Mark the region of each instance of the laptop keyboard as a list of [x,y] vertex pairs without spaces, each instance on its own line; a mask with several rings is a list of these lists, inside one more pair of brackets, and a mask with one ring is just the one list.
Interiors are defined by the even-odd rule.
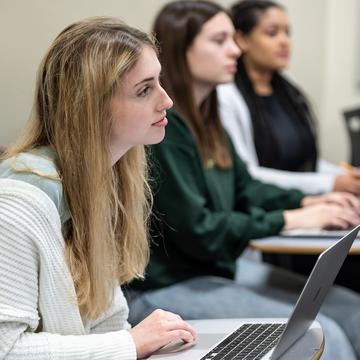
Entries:
[[285,324],[276,324],[272,323],[266,324],[258,323],[260,324],[245,324],[233,332],[213,349],[200,359],[203,360],[228,360],[232,359],[241,360],[258,360],[274,347],[279,339],[285,328]]

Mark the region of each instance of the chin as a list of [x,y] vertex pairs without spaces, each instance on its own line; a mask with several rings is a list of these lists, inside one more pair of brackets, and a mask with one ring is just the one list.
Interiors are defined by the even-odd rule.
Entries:
[[217,85],[229,83],[233,81],[234,81],[234,74],[227,74],[218,79],[217,84]]
[[289,62],[284,60],[285,61],[279,61],[278,63],[274,64],[273,69],[275,71],[279,71],[286,70],[288,68]]
[[162,133],[157,136],[155,136],[151,139],[150,139],[143,144],[147,145],[154,145],[159,143],[163,141],[165,137],[165,130],[163,129]]

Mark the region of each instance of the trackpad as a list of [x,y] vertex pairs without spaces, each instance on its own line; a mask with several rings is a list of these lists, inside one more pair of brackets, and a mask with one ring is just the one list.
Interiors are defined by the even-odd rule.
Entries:
[[222,334],[210,333],[201,333],[203,334],[198,334],[198,339],[195,346],[196,349],[206,349],[208,350],[221,340],[225,338],[227,334],[221,333]]
[[198,334],[198,338],[196,342],[188,343],[184,343],[183,341],[179,340],[174,341],[168,344],[156,352],[154,355],[168,354],[177,352],[181,352],[189,349],[208,350],[221,340],[225,338],[226,334],[201,333],[203,334]]

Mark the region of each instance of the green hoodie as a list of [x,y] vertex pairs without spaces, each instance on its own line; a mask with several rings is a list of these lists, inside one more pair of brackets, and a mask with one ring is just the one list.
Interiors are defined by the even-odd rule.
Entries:
[[172,285],[177,282],[198,276],[212,275],[230,278],[234,276],[236,260],[251,239],[278,234],[284,224],[283,209],[298,208],[304,195],[296,190],[286,190],[255,180],[250,176],[244,163],[237,155],[229,138],[229,149],[233,163],[231,168],[224,170],[214,166],[204,167],[194,138],[186,124],[175,111],[171,109],[168,113],[169,124],[166,129],[166,137],[162,143],[152,146],[151,153],[155,216],[152,222],[152,241],[151,258],[146,273],[146,280],[133,283],[133,287],[139,289],[149,289]]

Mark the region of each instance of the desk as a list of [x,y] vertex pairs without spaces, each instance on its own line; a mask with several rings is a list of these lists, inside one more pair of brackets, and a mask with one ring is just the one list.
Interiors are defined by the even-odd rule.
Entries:
[[[276,266],[284,268],[305,275],[309,275],[317,259],[318,255],[338,240],[337,238],[302,238],[294,237],[274,236],[250,241],[249,247],[262,253],[264,260]],[[354,274],[358,273],[360,266],[360,239],[356,239],[353,244],[349,252],[350,256],[347,257],[335,281],[335,283],[349,288],[360,293],[360,284]]]
[[[334,244],[338,239],[334,238],[302,238],[292,237],[274,236],[250,241],[249,246],[253,249],[265,253],[290,254],[315,255],[318,255],[330,246]],[[360,240],[356,239],[349,253],[351,255],[360,255]]]

